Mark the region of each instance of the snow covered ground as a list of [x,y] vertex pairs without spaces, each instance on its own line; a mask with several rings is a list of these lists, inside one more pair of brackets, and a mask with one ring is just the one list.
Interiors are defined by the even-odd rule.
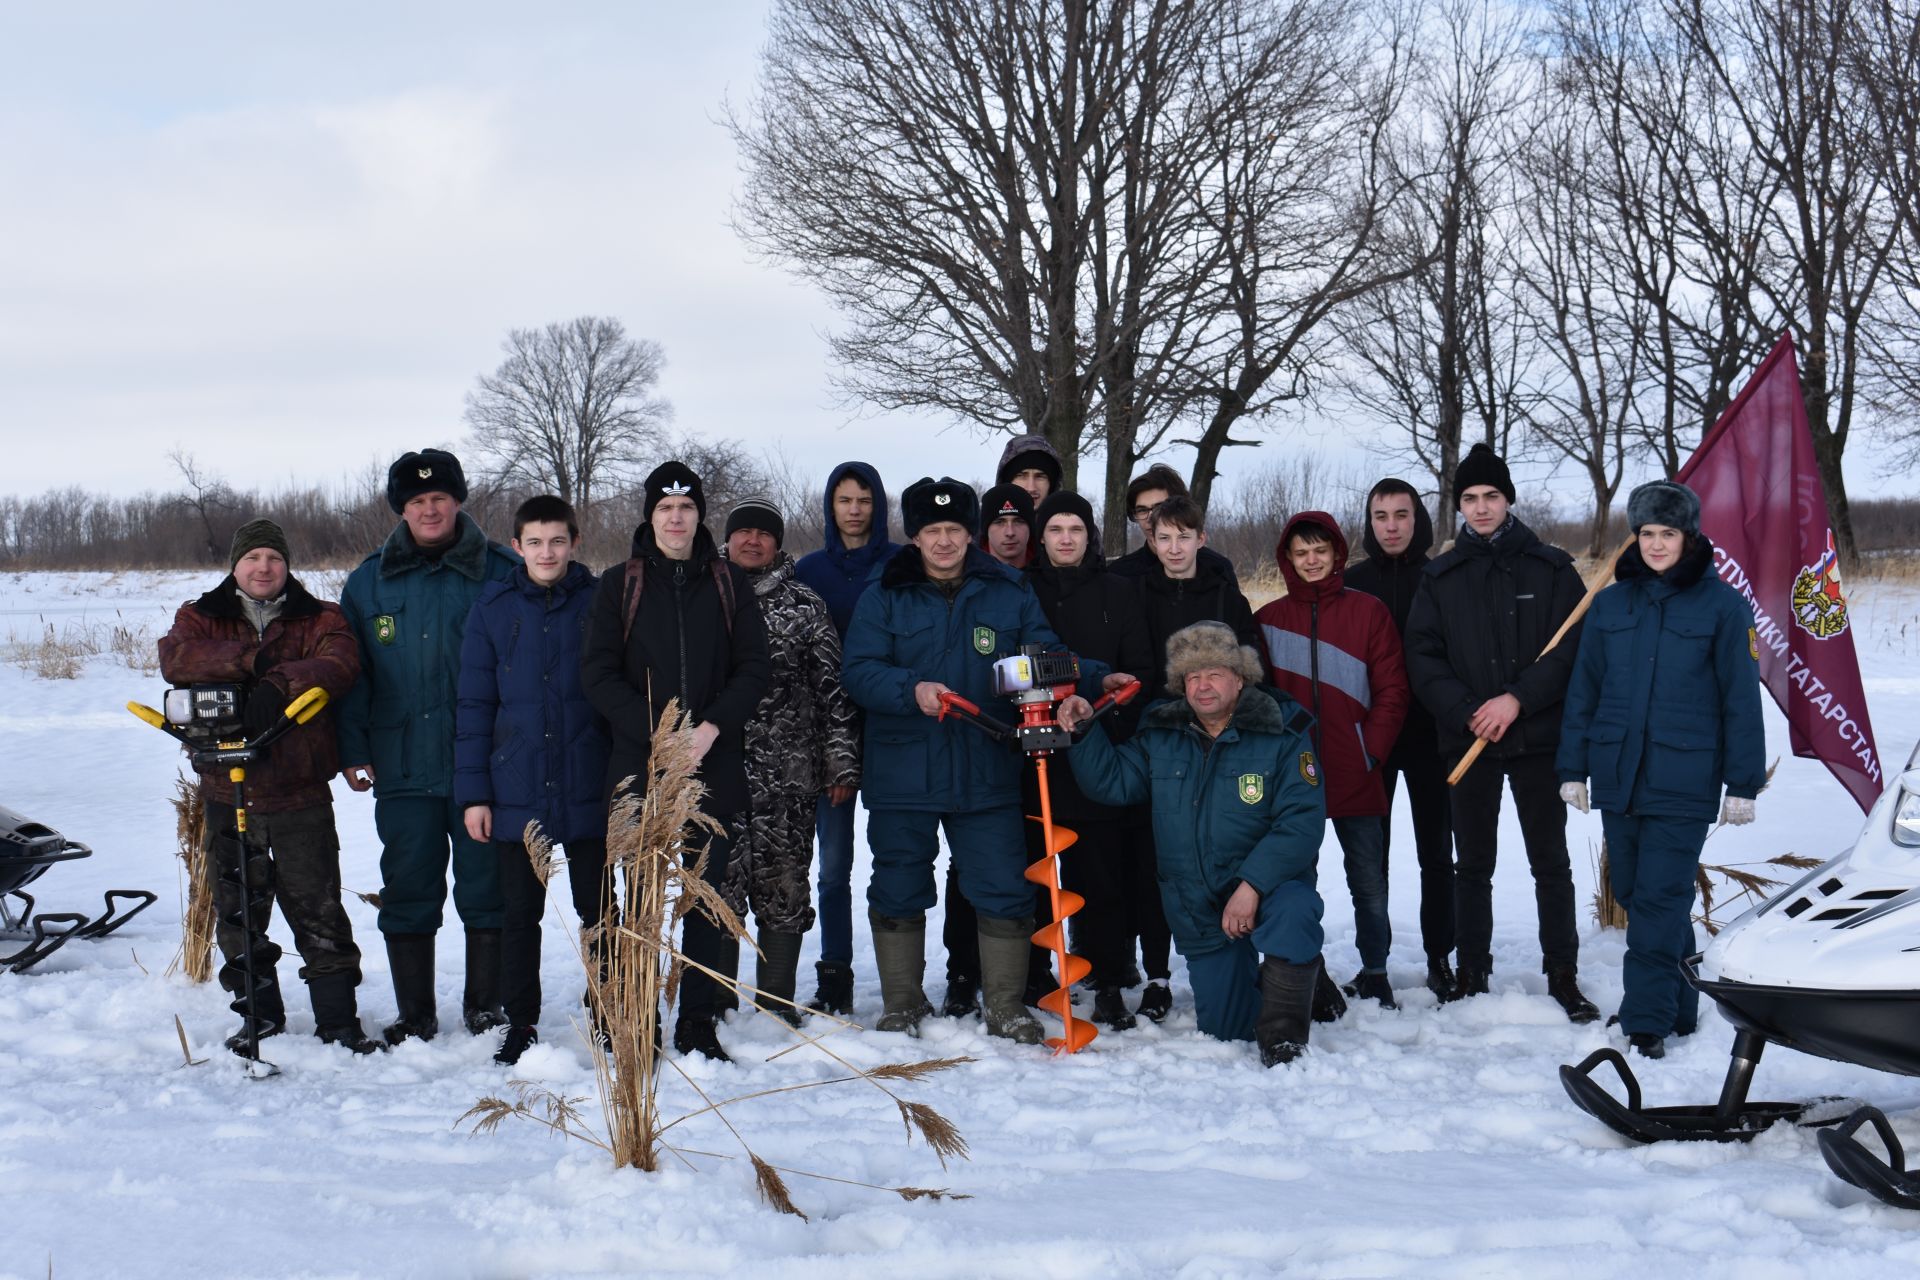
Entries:
[[[178,944],[179,893],[169,798],[179,759],[167,741],[121,709],[128,699],[157,703],[162,682],[103,652],[68,681],[0,665],[0,802],[93,846],[94,858],[54,870],[33,886],[42,910],[95,910],[105,887],[152,887],[162,901],[109,940],[74,943],[29,974],[0,976],[0,1276],[575,1276],[579,1275],[1258,1276],[1911,1275],[1920,1264],[1920,1217],[1868,1202],[1827,1173],[1810,1131],[1771,1131],[1749,1146],[1633,1147],[1575,1110],[1554,1072],[1609,1040],[1600,1026],[1572,1028],[1543,993],[1529,880],[1509,806],[1498,882],[1494,994],[1439,1011],[1423,988],[1407,817],[1397,812],[1393,911],[1398,1014],[1364,1006],[1316,1036],[1310,1061],[1264,1072],[1250,1049],[1198,1037],[1176,960],[1177,1015],[1164,1026],[1106,1035],[1071,1060],[990,1041],[977,1026],[934,1020],[921,1043],[850,1031],[833,1039],[858,1064],[966,1053],[979,1061],[903,1090],[954,1120],[973,1152],[944,1170],[873,1089],[846,1085],[746,1102],[729,1115],[771,1163],[879,1184],[945,1187],[972,1199],[916,1202],[837,1183],[789,1179],[808,1223],[762,1205],[743,1158],[614,1175],[602,1153],[520,1121],[478,1138],[453,1123],[478,1098],[503,1087],[491,1040],[456,1033],[365,1061],[317,1043],[283,928],[291,1028],[269,1046],[282,1078],[249,1083],[219,1044],[234,1022],[221,991],[163,975]],[[45,627],[164,629],[175,606],[207,585],[196,575],[0,575],[0,640],[35,640]],[[1770,754],[1784,757],[1754,826],[1713,836],[1710,862],[1840,852],[1857,831],[1858,810],[1819,764],[1786,757],[1784,726],[1770,708]],[[1852,607],[1882,757],[1897,769],[1920,731],[1920,588],[1867,583]],[[1761,1066],[1755,1096],[1859,1095],[1887,1109],[1908,1145],[1920,1148],[1920,1083],[1775,1050]],[[588,1054],[566,1025],[581,985],[556,906],[548,912],[545,1037],[517,1073],[570,1096],[593,1096]],[[731,1095],[834,1075],[835,1065],[808,1050],[765,1061],[788,1041],[762,1018],[723,1028],[736,1065],[685,1064],[704,1088]],[[1721,1083],[1731,1031],[1711,1013],[1697,1035],[1642,1071],[1650,1103],[1711,1101]],[[1621,937],[1597,931],[1587,910],[1600,824],[1574,815],[1569,834],[1583,903],[1583,980],[1603,1010],[1618,1003]],[[335,787],[347,886],[379,888],[371,800]],[[371,907],[347,902],[367,961],[362,1014],[373,1027],[394,1009]],[[1331,969],[1342,978],[1357,966],[1338,854],[1322,862]],[[739,1156],[726,1129],[706,1116],[675,1131],[683,1146]],[[442,1016],[458,1008],[459,961],[448,932],[439,970]],[[878,986],[862,962],[857,1013],[878,1016]],[[677,1081],[666,1089],[669,1116],[700,1105]],[[203,1065],[183,1067],[175,1014]]]

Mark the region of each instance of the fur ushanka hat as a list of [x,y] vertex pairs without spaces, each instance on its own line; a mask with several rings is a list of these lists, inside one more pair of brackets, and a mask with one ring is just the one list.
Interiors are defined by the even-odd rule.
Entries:
[[1686,486],[1676,482],[1662,479],[1645,483],[1632,490],[1628,504],[1628,519],[1632,531],[1637,534],[1642,526],[1650,524],[1668,526],[1691,536],[1699,534],[1700,504],[1698,496]]
[[1264,675],[1263,666],[1253,647],[1240,644],[1232,628],[1218,621],[1200,621],[1173,633],[1167,644],[1167,689],[1177,697],[1184,695],[1184,680],[1191,672],[1211,667],[1221,668],[1234,672],[1248,685],[1261,683]]

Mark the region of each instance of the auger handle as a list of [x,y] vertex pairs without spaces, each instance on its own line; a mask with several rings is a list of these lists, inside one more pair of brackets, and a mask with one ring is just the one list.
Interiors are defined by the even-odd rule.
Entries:
[[1125,685],[1104,694],[1091,705],[1091,713],[1079,721],[1074,732],[1077,734],[1094,721],[1117,707],[1129,703],[1143,688],[1142,683],[1135,678]]
[[937,719],[944,721],[950,713],[956,718],[977,728],[996,741],[1009,742],[1017,741],[1018,735],[1013,727],[985,714],[978,705],[949,689],[939,695],[941,710]]

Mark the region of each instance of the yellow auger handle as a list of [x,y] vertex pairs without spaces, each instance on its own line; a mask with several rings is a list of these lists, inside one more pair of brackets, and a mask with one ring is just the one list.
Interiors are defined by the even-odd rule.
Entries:
[[165,728],[166,722],[162,713],[150,707],[134,702],[128,702],[125,707],[137,717],[156,728]]
[[286,708],[284,715],[298,724],[305,724],[325,708],[329,700],[329,696],[323,687],[313,686],[292,700]]

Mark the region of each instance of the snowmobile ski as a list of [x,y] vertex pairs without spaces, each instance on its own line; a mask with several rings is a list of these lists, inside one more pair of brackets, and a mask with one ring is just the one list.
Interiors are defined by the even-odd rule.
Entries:
[[[1830,1170],[1843,1181],[1865,1191],[1883,1203],[1904,1209],[1920,1210],[1920,1173],[1906,1169],[1903,1148],[1885,1114],[1871,1105],[1861,1106],[1836,1127],[1818,1134],[1820,1150]],[[1863,1126],[1871,1126],[1888,1155],[1883,1161],[1855,1136]]]
[[[1744,1031],[1736,1038],[1731,1062],[1719,1101],[1713,1105],[1644,1107],[1640,1085],[1622,1054],[1610,1047],[1597,1050],[1577,1065],[1559,1067],[1562,1086],[1577,1107],[1630,1140],[1648,1144],[1666,1141],[1747,1142],[1780,1121],[1807,1126],[1833,1125],[1844,1116],[1843,1099],[1824,1098],[1798,1103],[1748,1101],[1747,1091],[1766,1040]],[[1613,1066],[1625,1090],[1624,1102],[1592,1077],[1601,1064]]]

